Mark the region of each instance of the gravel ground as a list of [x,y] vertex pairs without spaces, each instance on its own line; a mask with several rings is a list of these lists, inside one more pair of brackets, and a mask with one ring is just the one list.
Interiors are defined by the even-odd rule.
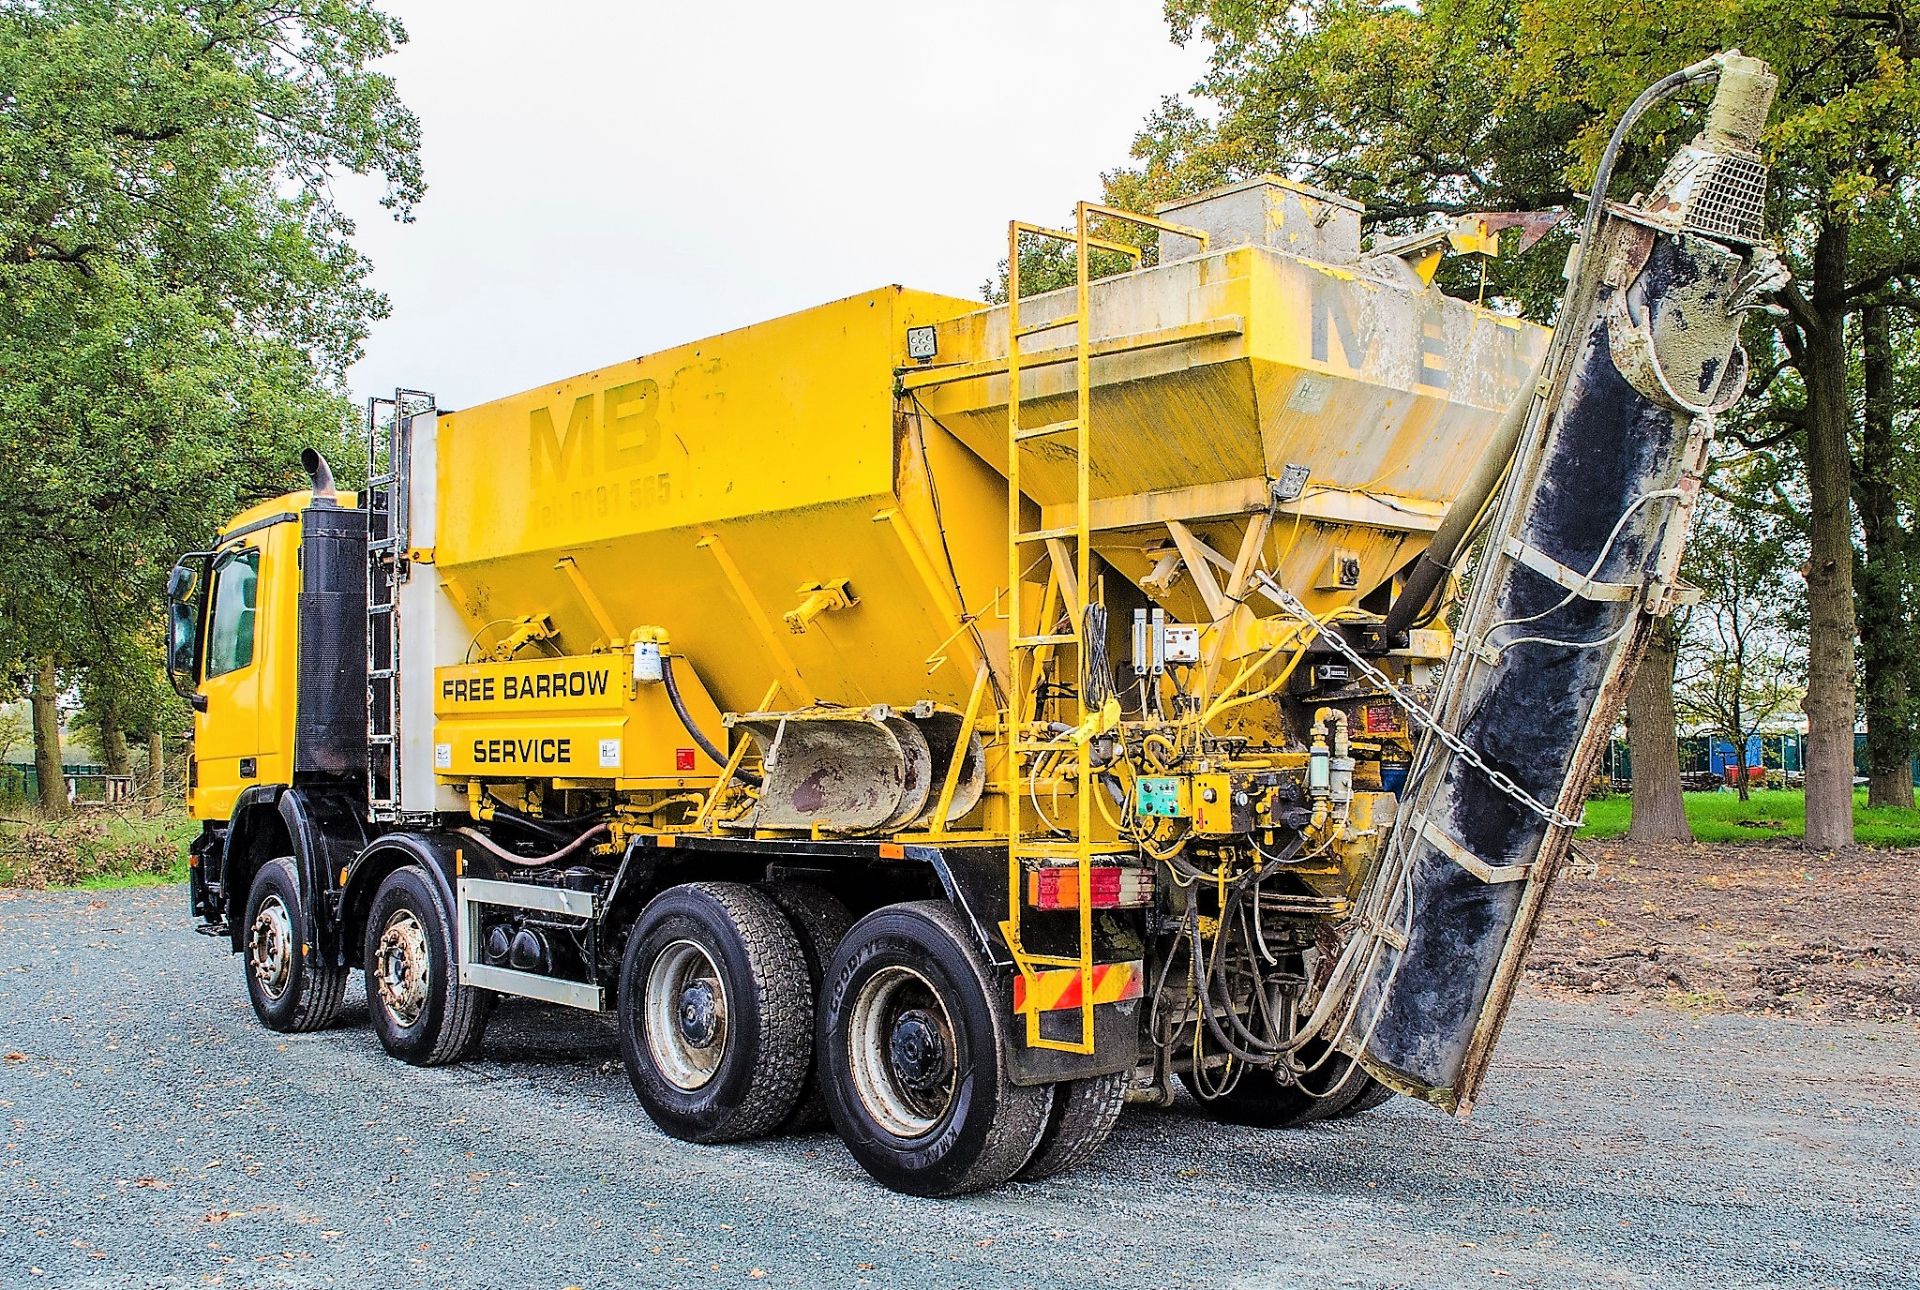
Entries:
[[1910,1023],[1822,1024],[1522,996],[1482,1108],[1465,1124],[1405,1101],[1333,1126],[1274,1133],[1217,1126],[1175,1111],[1130,1110],[1103,1156],[1079,1174],[943,1203],[896,1196],[869,1182],[830,1134],[716,1148],[680,1144],[654,1130],[630,1095],[607,1024],[516,1002],[499,1009],[480,1058],[456,1068],[417,1072],[386,1059],[356,1006],[342,1030],[277,1037],[254,1024],[233,958],[190,930],[179,889],[101,893],[0,894],[0,1285],[582,1285],[1178,1286],[1183,1285],[1920,1286],[1920,1032]]

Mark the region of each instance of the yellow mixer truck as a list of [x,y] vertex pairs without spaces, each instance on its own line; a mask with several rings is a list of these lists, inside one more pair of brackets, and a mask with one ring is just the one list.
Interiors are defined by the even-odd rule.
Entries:
[[[1764,65],[1730,52],[1662,80],[1620,124],[1585,216],[1557,335],[1434,289],[1443,255],[1496,249],[1486,220],[1369,246],[1354,202],[1268,175],[1137,214],[1081,204],[1072,227],[1011,226],[1009,299],[995,306],[890,286],[458,411],[410,390],[370,402],[366,486],[350,496],[311,453],[312,487],[241,513],[173,574],[170,672],[194,707],[192,913],[239,955],[259,1020],[281,1032],[334,1024],[351,970],[363,970],[372,1027],[393,1057],[426,1066],[471,1055],[500,996],[618,1015],[623,1056],[641,1105],[668,1134],[711,1143],[830,1123],[862,1165],[890,1188],[938,1196],[1057,1173],[1091,1157],[1128,1101],[1174,1102],[1178,1084],[1207,1114],[1269,1127],[1357,1113],[1400,1091],[1464,1115],[1479,1089],[1524,950],[1647,627],[1686,594],[1674,577],[1715,416],[1742,392],[1738,324],[1781,280],[1760,228],[1766,173],[1755,151],[1774,85]],[[1606,201],[1616,145],[1646,105],[1704,80],[1719,84],[1702,129],[1645,197]],[[1074,284],[1041,292],[1023,282],[1023,249],[1051,242]],[[1454,605],[1466,551],[1478,550],[1468,601]]]

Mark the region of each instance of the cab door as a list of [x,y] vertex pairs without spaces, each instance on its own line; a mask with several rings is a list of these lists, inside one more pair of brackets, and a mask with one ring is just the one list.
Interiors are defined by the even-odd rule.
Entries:
[[194,741],[198,778],[191,802],[194,817],[222,821],[230,816],[240,791],[260,782],[260,735],[262,687],[261,645],[264,625],[260,599],[263,547],[252,540],[219,550],[211,562],[198,692],[205,704],[194,719]]

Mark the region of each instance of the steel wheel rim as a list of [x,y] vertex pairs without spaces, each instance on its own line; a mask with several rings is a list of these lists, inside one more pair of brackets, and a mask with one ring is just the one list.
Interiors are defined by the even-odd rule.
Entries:
[[412,910],[402,908],[395,911],[383,927],[370,974],[385,1008],[403,1028],[412,1026],[424,1012],[430,983],[431,961],[424,928]]
[[730,1034],[729,1005],[724,979],[706,949],[690,940],[673,941],[655,958],[649,970],[643,991],[642,1016],[648,1050],[656,1069],[674,1086],[686,1092],[698,1091],[713,1079],[724,1055]]
[[[890,1134],[903,1139],[919,1138],[933,1130],[950,1111],[958,1089],[959,1076],[954,1024],[946,1005],[927,978],[910,968],[889,964],[863,983],[851,1009],[848,1060],[854,1089],[867,1113]],[[923,1070],[903,1067],[901,1060],[913,1039],[944,1044],[944,1061],[932,1061]]]
[[261,902],[249,931],[248,960],[256,981],[267,996],[276,1001],[284,996],[290,984],[293,962],[293,939],[290,913],[280,895],[270,894]]

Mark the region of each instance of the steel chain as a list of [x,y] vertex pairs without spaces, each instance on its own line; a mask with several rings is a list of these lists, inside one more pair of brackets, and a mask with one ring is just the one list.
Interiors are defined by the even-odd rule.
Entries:
[[1343,638],[1315,616],[1294,595],[1264,573],[1259,577],[1282,608],[1310,626],[1373,683],[1383,689],[1422,726],[1457,756],[1485,775],[1496,788],[1550,824],[1572,830],[1582,826],[1585,817],[1570,817],[1539,801],[1503,772],[1490,765],[1462,739],[1445,728],[1438,718],[1351,647]]

